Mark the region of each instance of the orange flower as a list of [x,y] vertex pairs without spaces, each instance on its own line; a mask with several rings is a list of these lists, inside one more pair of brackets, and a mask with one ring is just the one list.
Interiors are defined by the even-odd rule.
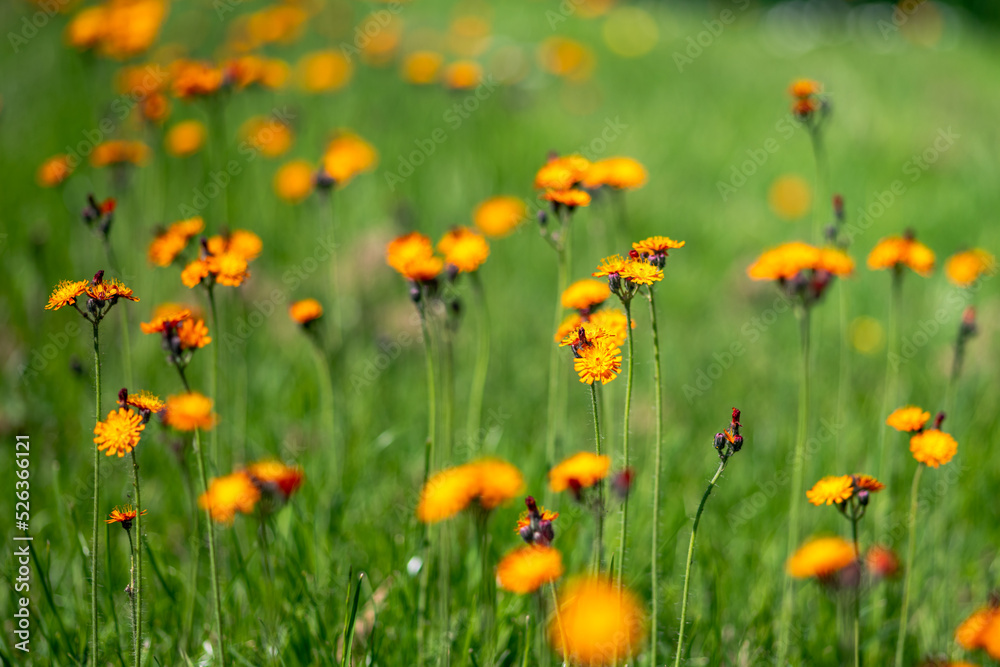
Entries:
[[162,267],[166,267],[173,263],[176,258],[187,247],[187,240],[181,235],[173,233],[168,230],[156,236],[150,244],[147,253],[148,260],[154,265]]
[[815,505],[824,505],[839,504],[845,502],[851,498],[854,492],[853,481],[849,475],[823,477],[806,494],[810,502]]
[[121,523],[122,527],[127,531],[131,530],[132,523],[138,515],[145,516],[149,510],[142,510],[141,515],[130,505],[127,504],[121,508],[115,507],[109,515],[109,519],[106,519],[106,524]]
[[489,244],[481,235],[465,227],[455,227],[447,232],[437,245],[437,250],[445,255],[444,262],[456,268],[461,272],[471,272],[477,270],[486,260],[490,251]]
[[205,62],[186,60],[178,60],[171,64],[169,68],[171,84],[175,95],[183,99],[187,99],[212,95],[220,89],[224,82],[224,74],[221,68]]
[[47,310],[57,310],[63,307],[75,304],[78,297],[86,292],[90,281],[73,281],[63,280],[54,289],[45,308]]
[[417,518],[424,523],[435,523],[454,516],[466,508],[478,492],[479,478],[478,470],[469,465],[462,465],[441,471],[431,476],[423,487],[416,512]]
[[289,150],[295,137],[288,125],[272,117],[256,116],[247,120],[241,128],[240,133],[246,143],[252,148],[257,150],[266,157],[272,158],[280,156]]
[[96,145],[90,157],[91,165],[98,168],[111,165],[130,163],[140,167],[148,161],[151,151],[148,146],[140,141],[111,140]]
[[307,198],[313,189],[315,170],[310,163],[304,160],[294,160],[283,165],[275,174],[273,185],[276,194],[283,200],[289,203],[296,204]]
[[351,79],[354,67],[345,55],[335,50],[323,50],[307,54],[300,59],[296,67],[301,87],[308,93],[318,93],[338,90],[344,87]]
[[105,421],[96,423],[94,430],[94,443],[98,445],[98,451],[106,451],[107,456],[116,455],[121,458],[127,453],[131,453],[140,440],[140,435],[145,426],[141,417],[137,414],[124,408],[111,411]]
[[[603,308],[590,315],[588,324],[604,332],[616,346],[621,347],[627,340],[626,319],[625,313],[616,308]],[[636,328],[634,319],[631,323],[631,328]]]
[[46,160],[38,169],[36,176],[36,182],[43,187],[53,187],[63,182],[72,173],[73,169],[69,161],[69,156],[62,154],[58,154]]
[[623,270],[620,274],[621,277],[637,285],[650,285],[663,279],[663,270],[647,262],[631,260],[627,262]]
[[853,544],[839,537],[823,537],[813,539],[801,546],[788,560],[786,567],[788,574],[796,578],[805,578],[816,577],[822,579],[829,577],[855,561],[856,556]]
[[101,42],[105,33],[105,26],[107,19],[107,10],[105,6],[99,5],[94,7],[86,8],[77,13],[68,24],[65,35],[66,42],[80,50],[87,50],[97,47]]
[[852,475],[855,492],[861,491],[876,492],[883,490],[885,486],[873,476],[861,474]]
[[483,74],[482,67],[474,61],[463,60],[451,63],[445,69],[443,73],[443,79],[446,86],[453,90],[468,90],[478,87],[482,81]]
[[207,132],[205,127],[199,120],[185,120],[175,124],[167,131],[164,141],[164,145],[168,153],[175,157],[187,157],[196,153],[201,149],[205,142]]
[[133,291],[118,280],[113,279],[103,280],[97,284],[89,283],[86,290],[88,296],[98,301],[109,301],[113,299],[120,298],[136,302],[140,299],[133,295]]
[[601,277],[608,276],[615,274],[621,275],[626,269],[628,265],[628,260],[619,255],[612,255],[601,260],[601,263],[597,270],[591,274],[594,277]]
[[592,163],[584,176],[583,185],[590,190],[603,186],[607,186],[617,190],[634,189],[641,187],[646,183],[648,176],[646,169],[636,160],[626,157],[614,157]]
[[141,321],[140,326],[141,330],[144,334],[161,333],[177,327],[182,322],[188,319],[191,315],[191,311],[183,307],[178,308],[170,308],[155,315],[151,321],[147,323]]
[[610,337],[602,337],[575,348],[577,355],[574,359],[574,368],[578,374],[582,383],[592,384],[596,381],[606,384],[616,378],[620,372],[622,359],[621,350]]
[[[515,533],[520,533],[521,529],[531,526],[531,519],[528,511],[523,511],[516,522]],[[547,521],[552,522],[559,518],[559,512],[552,512],[547,510],[543,507],[539,507],[540,521]]]
[[920,275],[927,277],[932,272],[935,262],[934,253],[927,247],[910,236],[892,236],[881,239],[869,255],[867,259],[867,264],[870,269],[877,270],[890,268],[895,269],[902,266],[907,266]]
[[403,276],[411,280],[419,282],[433,280],[443,269],[443,261],[434,255],[430,239],[418,232],[412,232],[396,238],[388,244],[386,253],[387,263]]
[[477,495],[480,506],[487,511],[494,509],[512,499],[522,492],[524,485],[523,477],[520,471],[510,463],[494,458],[487,458],[476,461],[471,464],[479,476]]
[[632,244],[633,248],[641,255],[646,255],[653,256],[662,255],[666,256],[669,250],[685,247],[686,241],[677,241],[665,236],[653,236],[643,240]]
[[951,435],[937,429],[931,429],[912,435],[910,442],[910,450],[916,460],[929,466],[935,468],[948,463],[954,456],[957,451],[957,443]]
[[542,586],[559,578],[563,573],[562,557],[559,551],[549,546],[527,545],[515,549],[505,555],[498,565],[496,577],[499,588],[522,595],[534,592]]
[[126,400],[126,404],[139,410],[140,414],[145,411],[154,414],[158,413],[164,409],[165,403],[156,396],[147,391],[143,391],[138,394],[128,394]]
[[1000,618],[1000,611],[993,605],[981,608],[975,611],[960,624],[955,633],[955,641],[968,651],[986,648],[986,631],[990,629],[996,619]]
[[790,279],[794,277],[800,272],[807,269],[814,269],[818,264],[820,253],[818,249],[808,244],[796,241],[784,244],[763,253],[747,270],[748,276],[754,280],[771,280]]
[[309,298],[293,302],[289,308],[289,312],[291,319],[301,325],[306,325],[322,317],[324,311],[322,306],[316,299]]
[[213,400],[197,392],[189,392],[168,397],[164,415],[164,422],[169,426],[181,431],[192,431],[198,429],[212,429],[217,422],[217,417],[212,411]]
[[798,79],[791,84],[789,88],[789,93],[792,97],[800,99],[806,98],[817,95],[821,92],[821,86],[818,82],[808,79]]
[[920,431],[931,417],[931,414],[916,406],[906,406],[895,410],[886,420],[886,424],[902,432],[911,432]]
[[543,199],[566,206],[571,209],[582,206],[588,206],[592,200],[590,194],[583,190],[575,189],[567,190],[547,190],[543,195]]
[[264,460],[250,464],[247,468],[247,472],[256,485],[274,495],[280,494],[281,498],[286,501],[301,485],[304,478],[304,473],[301,467],[295,466],[288,466],[276,460]]
[[968,287],[975,283],[982,275],[993,275],[996,271],[996,257],[982,249],[973,249],[958,253],[949,258],[944,269],[948,278],[953,284],[962,287]]
[[561,304],[565,308],[581,311],[588,311],[592,310],[604,302],[611,295],[611,291],[606,282],[588,279],[583,279],[573,283],[562,292],[561,299]]
[[595,63],[595,57],[592,51],[585,45],[575,40],[563,37],[548,37],[538,47],[538,59],[540,67],[546,71],[571,81],[584,81],[591,76]]
[[378,153],[372,145],[357,135],[346,131],[342,131],[327,145],[323,158],[323,173],[339,187],[346,185],[357,175],[370,171],[378,164]]
[[580,452],[562,461],[549,471],[549,484],[552,491],[557,493],[569,489],[577,489],[588,488],[598,483],[606,477],[612,463],[608,456],[600,456],[590,452]]
[[204,347],[212,341],[208,331],[207,327],[202,319],[187,318],[181,323],[177,330],[177,334],[180,341],[181,349],[188,350],[199,349]]
[[245,471],[238,471],[229,475],[212,479],[206,492],[200,495],[198,502],[200,507],[208,511],[212,519],[218,522],[230,524],[238,511],[249,515],[260,498],[260,491]]
[[436,81],[443,62],[443,57],[438,53],[430,51],[417,51],[408,55],[404,60],[402,68],[403,79],[412,84],[419,85],[431,84]]
[[536,174],[534,184],[536,189],[563,191],[570,189],[582,182],[591,163],[581,156],[575,154],[570,156],[552,157]]
[[486,200],[479,204],[475,210],[473,216],[476,227],[485,235],[492,238],[501,238],[510,234],[527,216],[527,207],[523,200],[512,196],[497,196]]
[[245,257],[237,252],[227,251],[217,255],[209,255],[204,262],[208,272],[212,273],[218,284],[229,286],[238,286],[251,275],[247,269],[247,261]]
[[571,579],[560,591],[558,612],[548,622],[548,637],[554,651],[558,654],[565,653],[573,664],[588,665],[611,665],[627,659],[642,646],[645,622],[638,598],[629,591],[618,587],[607,578],[586,576]]

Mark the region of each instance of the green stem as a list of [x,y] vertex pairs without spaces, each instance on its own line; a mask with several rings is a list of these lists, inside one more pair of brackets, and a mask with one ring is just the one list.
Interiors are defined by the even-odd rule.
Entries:
[[[848,301],[846,283],[838,280],[839,305],[840,350],[837,401],[837,424],[845,424],[845,409],[850,381],[850,345],[848,337]],[[846,454],[845,449],[842,443],[842,435],[845,429],[837,429],[837,470],[845,469],[844,459]]]
[[[854,587],[853,596],[854,600],[854,617],[853,621],[854,641],[854,667],[860,667],[861,663],[860,609],[860,591],[861,587],[860,584]],[[858,536],[858,518],[856,508],[852,507],[851,524],[852,522],[852,535],[856,561],[860,577],[861,569],[861,563]]]
[[724,458],[720,463],[716,472],[710,481],[703,495],[694,519],[689,544],[686,562],[679,633],[674,665],[679,667],[682,658],[688,596],[692,563],[696,536],[701,517],[708,499],[718,479],[726,467],[728,458]]
[[[93,473],[93,519],[91,553],[91,626],[92,664],[99,664],[98,625],[97,596],[97,569],[100,508],[99,504],[100,488],[100,452],[96,447],[92,447],[94,460]],[[101,365],[99,341],[99,328],[98,321],[93,321],[93,345],[95,361],[95,423],[101,421]]]
[[342,328],[343,328],[341,302],[344,297],[338,286],[338,268],[336,259],[333,253],[336,249],[336,219],[334,195],[334,188],[327,193],[329,208],[329,222],[331,254],[330,261],[330,283],[332,298],[334,341],[337,346],[341,345],[343,341]]
[[[788,549],[788,556],[792,554],[798,543],[799,537],[799,521],[804,469],[805,443],[808,423],[810,310],[808,306],[802,305],[797,312],[800,322],[800,334],[801,350],[797,432],[793,463],[790,500],[790,519]],[[793,609],[793,599],[794,587],[792,578],[785,576],[777,651],[777,665],[785,667],[788,650]]]
[[[226,661],[225,643],[222,628],[221,600],[217,562],[216,543],[214,525],[208,508],[206,508],[205,515],[208,531],[210,566],[214,604],[214,612],[215,628],[218,639],[220,666],[225,667]],[[208,492],[208,483],[203,449],[201,444],[200,429],[195,429],[195,446],[203,493]]]
[[902,601],[898,636],[895,657],[895,667],[902,667],[904,658],[906,633],[908,620],[908,612],[916,538],[916,515],[918,507],[918,493],[920,480],[924,465],[918,463],[913,479],[911,490],[911,501],[908,522],[909,531]]
[[[127,530],[130,551],[129,592],[131,603],[131,618],[133,633],[133,655],[138,656],[135,652],[135,646],[138,642],[139,630],[139,623],[137,611],[136,586],[136,552],[130,530]],[[136,664],[138,664],[137,657],[136,658]]]
[[[563,374],[561,370],[558,345],[552,342],[550,351],[548,399],[545,452],[546,460],[546,470],[555,464],[557,456],[556,440],[561,420],[560,410],[559,391]],[[558,243],[556,244],[557,256],[557,289],[555,301],[554,323],[550,335],[555,335],[562,319],[562,310],[561,297],[568,284],[570,255],[569,240],[569,228],[565,217],[560,216],[560,227]],[[550,491],[546,487],[546,503],[551,498]]]
[[[424,346],[428,404],[428,433],[425,441],[424,468],[422,488],[426,486],[431,468],[434,464],[436,425],[436,389],[431,338],[424,305],[426,294],[421,294],[421,302],[417,305],[419,315]],[[419,585],[418,604],[418,647],[417,666],[423,667],[424,662],[427,626],[427,609],[430,568],[430,532],[428,524],[424,523],[422,537],[423,560]]]
[[[626,301],[624,305],[626,317],[626,325],[628,352],[628,361],[624,417],[623,442],[623,465],[626,473],[629,469],[630,462],[629,441],[631,397],[632,393],[634,356],[633,351],[633,335],[631,327],[631,301]],[[625,551],[627,532],[627,518],[629,493],[627,489],[623,496],[621,514],[621,528],[619,544],[618,560],[617,585],[621,590],[623,580]]]
[[[597,484],[597,504],[595,514],[595,551],[596,557],[594,574],[600,573],[603,565],[603,531],[604,503],[603,492],[604,482],[600,480]],[[600,425],[596,383],[590,383],[594,419],[595,439],[595,449],[598,456],[602,453]]]
[[[652,600],[651,647],[651,663],[654,667],[657,663],[658,643],[658,604],[659,600],[658,569],[658,533],[661,496],[660,495],[660,478],[662,463],[662,437],[663,414],[660,349],[655,301],[653,285],[647,287],[651,326],[654,360],[655,408],[655,447],[653,480],[654,488],[653,513],[651,537],[651,596]],[[631,323],[626,321],[626,326],[630,328]]]
[[[207,290],[212,320],[212,329],[215,342],[212,346],[212,370],[210,384],[211,397],[215,402],[216,410],[220,409],[221,403],[218,391],[218,379],[220,371],[219,350],[223,339],[214,291],[214,286],[209,286]],[[213,428],[210,436],[211,462],[214,470],[219,470],[218,449],[218,428]]]
[[553,582],[549,582],[549,588],[553,604],[553,610],[557,623],[557,628],[561,639],[560,644],[562,648],[562,652],[563,660],[562,667],[569,667],[567,647],[561,617],[561,612],[558,599],[556,595],[555,586]]
[[480,430],[483,399],[490,358],[490,345],[489,314],[482,282],[478,271],[474,271],[471,275],[474,297],[479,312],[478,323],[478,337],[477,354],[472,384],[470,392],[469,410],[467,422],[466,436],[469,442],[471,459],[479,453],[481,447]]
[[[902,285],[902,269],[893,267],[892,287],[891,292],[887,339],[887,354],[886,369],[882,409],[880,414],[879,463],[878,471],[879,479],[888,481],[891,476],[890,465],[885,456],[887,433],[890,427],[884,422],[896,401],[898,377],[899,353],[899,336],[898,331],[899,327]],[[880,511],[875,517],[882,516]]]
[[136,515],[135,519],[136,539],[140,546],[135,552],[134,556],[136,569],[135,584],[133,592],[134,596],[135,619],[134,636],[134,663],[136,667],[140,667],[142,646],[141,639],[142,617],[142,598],[141,594],[142,568],[141,546],[142,540],[141,524],[142,520],[141,516],[142,510],[139,480],[139,469],[134,448],[131,452],[133,468],[133,488],[136,505]]
[[494,589],[494,580],[489,563],[489,535],[488,528],[490,513],[485,510],[479,510],[476,519],[476,525],[479,541],[481,577],[481,594],[482,616],[481,641],[485,650],[483,664],[494,664],[494,647],[495,639],[493,631],[496,612],[496,595]]
[[[818,126],[810,125],[809,134],[815,162],[816,176],[816,187],[815,198],[816,202],[824,201],[826,196],[826,179],[827,181],[825,154],[821,132]],[[820,206],[813,204],[814,233],[817,243],[823,243],[823,232],[821,219],[819,214]]]
[[[336,433],[335,408],[330,363],[320,342],[310,336],[313,350],[316,356],[316,362],[319,368],[320,396],[323,426],[326,430],[330,447],[334,448],[337,442]],[[339,462],[341,481],[341,488],[343,488],[347,478],[347,451],[345,438],[341,444],[337,458]]]

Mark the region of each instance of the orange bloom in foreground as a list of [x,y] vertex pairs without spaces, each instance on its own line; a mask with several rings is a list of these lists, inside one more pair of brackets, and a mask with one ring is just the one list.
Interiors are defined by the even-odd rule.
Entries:
[[313,190],[315,170],[310,163],[304,160],[294,160],[281,166],[274,176],[273,185],[275,193],[284,201],[294,204],[306,199]]
[[164,415],[164,420],[167,425],[181,431],[192,431],[196,429],[210,429],[214,427],[217,421],[217,416],[212,412],[213,400],[197,392],[187,393],[168,397]]
[[323,307],[316,299],[310,298],[293,302],[289,308],[289,314],[292,320],[301,325],[305,325],[318,319],[323,315]]
[[200,495],[198,502],[200,507],[208,511],[212,519],[221,523],[231,523],[237,511],[247,514],[253,511],[255,505],[260,498],[260,491],[245,471],[238,471],[229,475],[212,479],[206,492]]
[[870,269],[877,270],[907,266],[920,275],[926,277],[932,272],[935,262],[935,255],[928,247],[909,236],[892,236],[881,239],[868,256],[867,264]]
[[825,578],[830,576],[854,562],[856,555],[852,544],[840,537],[822,537],[811,540],[800,547],[787,561],[786,568],[789,575],[796,578],[808,578],[812,577]]
[[596,381],[606,384],[616,378],[620,372],[622,360],[621,350],[608,334],[574,348],[578,356],[574,356],[574,367],[582,383],[592,384]]
[[557,493],[569,489],[578,489],[591,487],[605,478],[610,470],[611,462],[610,457],[589,452],[580,452],[562,461],[549,471],[549,484],[552,491]]
[[437,246],[437,250],[445,255],[444,262],[456,268],[461,272],[471,272],[476,270],[486,261],[490,251],[489,245],[483,236],[465,227],[455,227],[446,233]]
[[145,427],[140,416],[133,412],[124,408],[111,411],[105,421],[96,423],[94,430],[94,443],[98,445],[98,451],[106,451],[107,456],[117,455],[122,458],[126,453],[130,453],[139,442],[141,433]]
[[500,459],[484,459],[474,462],[442,470],[431,477],[423,487],[417,509],[417,518],[426,523],[434,523],[454,516],[467,507],[472,501],[477,500],[482,508],[489,511],[517,496],[523,489],[524,484],[522,475],[516,467]]
[[558,602],[560,611],[549,620],[548,637],[554,651],[558,654],[566,653],[572,663],[584,665],[611,665],[617,660],[626,659],[641,647],[645,628],[645,619],[638,600],[630,591],[621,589],[606,578],[586,576],[573,578],[561,589]]
[[935,468],[948,463],[954,456],[957,451],[957,443],[951,435],[937,429],[931,429],[912,435],[910,442],[910,450],[914,458],[919,462]]
[[497,566],[497,583],[502,589],[522,595],[534,592],[543,585],[559,578],[563,573],[562,557],[559,551],[549,546],[527,545],[515,549],[506,554]]

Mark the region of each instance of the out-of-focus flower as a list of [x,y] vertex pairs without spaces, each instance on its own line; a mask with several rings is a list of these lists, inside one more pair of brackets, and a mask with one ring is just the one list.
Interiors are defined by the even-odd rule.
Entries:
[[561,296],[561,304],[565,308],[588,313],[594,310],[610,297],[611,291],[606,282],[589,279],[582,279],[573,283],[564,290]]
[[445,84],[449,89],[461,91],[474,89],[482,83],[483,73],[481,65],[473,61],[463,60],[454,62],[445,67],[442,77]]
[[558,654],[565,653],[572,663],[584,665],[611,665],[620,660],[626,660],[641,648],[645,624],[644,616],[637,597],[629,591],[618,587],[609,580],[601,577],[584,576],[573,578],[561,589],[558,600],[559,610],[548,622],[548,637],[553,649]]
[[273,158],[281,155],[288,151],[292,144],[294,137],[291,128],[283,122],[273,117],[256,116],[247,120],[243,125],[240,131],[243,140],[266,157]]
[[997,267],[996,257],[984,250],[976,248],[958,253],[949,258],[945,266],[945,271],[948,278],[953,284],[962,287],[968,287],[974,284],[981,276],[995,274]]
[[167,131],[164,141],[164,146],[169,154],[176,157],[187,157],[196,153],[203,147],[206,137],[206,128],[200,121],[191,119],[179,122],[171,126]]
[[347,85],[353,74],[353,65],[342,52],[334,50],[324,50],[310,53],[303,56],[296,65],[298,79],[302,88],[308,93],[320,93],[338,90]]
[[938,429],[934,428],[917,433],[910,438],[910,450],[914,458],[919,462],[935,468],[948,463],[954,456],[957,451],[957,443],[951,435]]
[[189,392],[168,397],[164,413],[164,422],[169,426],[181,431],[192,431],[198,429],[212,429],[217,422],[217,415],[212,412],[213,400],[197,392]]
[[432,476],[423,487],[417,509],[417,518],[424,523],[434,523],[451,517],[465,509],[471,502],[476,501],[482,510],[489,511],[512,499],[520,493],[524,485],[523,477],[516,467],[499,459],[487,458],[441,471]]
[[191,99],[213,95],[221,89],[224,83],[224,74],[221,68],[207,62],[188,60],[176,60],[169,67],[171,85],[174,95],[183,99]]
[[541,68],[550,73],[567,79],[571,81],[581,81],[589,79],[594,69],[596,60],[592,51],[585,45],[578,41],[569,38],[556,36],[547,38],[538,46],[538,61]]
[[874,270],[889,269],[899,270],[903,266],[907,266],[920,275],[926,277],[932,272],[935,262],[935,255],[927,246],[915,240],[911,233],[903,236],[892,236],[881,239],[873,249],[866,260],[869,268]]
[[443,55],[432,51],[416,51],[406,56],[403,62],[401,73],[406,82],[416,85],[427,85],[436,83],[443,63]]
[[346,185],[357,175],[370,171],[378,165],[378,153],[372,145],[354,133],[347,131],[339,131],[327,146],[323,158],[323,173],[339,187]]
[[497,567],[497,583],[502,589],[522,595],[535,592],[542,586],[559,578],[563,572],[562,557],[558,550],[550,546],[526,545],[517,548],[505,555]]
[[474,272],[486,261],[490,251],[488,242],[479,234],[466,227],[460,226],[450,229],[437,244],[437,250],[444,255],[444,263],[462,272]]
[[64,154],[58,154],[48,159],[40,165],[36,174],[36,182],[43,187],[53,187],[62,183],[72,173],[73,169],[68,156]]
[[96,145],[90,157],[91,166],[98,167],[130,163],[137,166],[142,166],[149,160],[150,150],[146,144],[140,141],[116,140],[109,140]]
[[131,451],[140,442],[141,433],[145,427],[141,417],[137,414],[124,408],[110,411],[105,421],[97,422],[94,429],[94,441],[99,451],[105,451],[107,456],[116,455],[120,458]]
[[199,496],[198,501],[200,507],[208,511],[213,520],[221,523],[231,524],[237,512],[248,514],[252,512],[260,497],[260,492],[247,472],[241,470],[228,475],[212,479],[206,492]]
[[304,160],[294,160],[281,166],[275,174],[273,185],[276,194],[283,200],[289,203],[296,204],[307,198],[314,188],[314,176],[315,170],[310,163]]
[[562,191],[570,189],[583,181],[591,163],[585,158],[579,155],[574,154],[566,156],[552,156],[543,167],[539,169],[535,176],[534,185],[536,189]]
[[412,232],[395,239],[388,244],[386,253],[387,263],[404,277],[415,282],[428,282],[434,280],[444,268],[444,263],[442,259],[434,255],[430,239],[418,232]]
[[914,406],[907,406],[897,409],[887,417],[886,424],[901,432],[913,432],[920,431],[931,418],[931,414],[921,408]]
[[485,235],[492,238],[501,238],[508,235],[523,221],[527,218],[527,207],[524,201],[516,197],[510,196],[496,196],[481,202],[474,211],[473,217],[476,227]]
[[789,559],[786,565],[787,572],[794,578],[812,578],[827,579],[855,561],[856,555],[852,544],[840,537],[822,537],[813,539],[802,545]]
[[628,190],[642,187],[648,181],[648,173],[641,163],[629,157],[612,157],[592,163],[584,175],[583,186],[589,189],[593,189],[605,186],[618,190]]
[[279,461],[269,459],[256,462],[247,466],[246,471],[250,478],[261,491],[285,501],[301,486],[304,478],[303,468],[296,466],[289,466]]
[[324,311],[322,306],[316,299],[308,298],[293,302],[289,308],[289,315],[292,320],[299,324],[304,326],[313,322],[322,317]]
[[569,489],[581,489],[591,487],[605,478],[610,470],[611,462],[610,457],[589,452],[580,452],[562,461],[549,471],[549,484],[552,491],[557,493]]

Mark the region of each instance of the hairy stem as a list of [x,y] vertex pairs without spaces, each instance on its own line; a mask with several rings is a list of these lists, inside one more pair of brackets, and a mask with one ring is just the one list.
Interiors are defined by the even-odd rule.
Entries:
[[918,507],[918,497],[919,485],[924,465],[918,462],[911,488],[911,499],[908,523],[909,530],[902,600],[898,636],[895,657],[895,667],[902,667],[904,663],[905,643],[908,620],[908,611],[912,578],[913,563],[915,554],[916,532],[916,515]]
[[[629,441],[631,397],[632,393],[634,357],[633,350],[633,334],[631,328],[631,302],[627,300],[624,304],[626,316],[626,325],[628,352],[628,360],[624,417],[623,440],[623,466],[626,473],[628,472],[630,463]],[[625,560],[625,550],[627,535],[627,522],[628,502],[630,493],[627,489],[623,497],[621,511],[621,527],[619,544],[617,582],[620,590],[622,586]]]
[[[100,490],[100,452],[97,447],[93,447],[94,464],[93,469],[93,518],[90,567],[91,581],[91,626],[92,664],[99,664],[98,625],[97,596],[97,569],[100,508],[99,502]],[[99,324],[94,320],[93,325],[93,345],[95,361],[95,423],[101,421],[101,363],[99,341]]]
[[141,524],[142,520],[142,510],[139,479],[139,469],[134,448],[131,452],[132,464],[132,478],[136,507],[135,527],[136,531],[136,540],[139,546],[134,553],[136,570],[134,591],[133,589],[135,614],[134,643],[134,663],[136,667],[140,667],[142,644],[141,639],[142,617],[142,597],[141,593],[142,583],[142,558],[141,554],[142,534]]
[[[657,665],[658,643],[658,605],[659,601],[658,536],[660,505],[660,479],[662,463],[662,441],[663,409],[659,335],[653,286],[647,286],[647,292],[650,314],[654,361],[655,407],[655,434],[653,484],[653,513],[651,538],[651,665]],[[627,321],[626,326],[630,328],[632,324]]]
[[[603,564],[603,522],[604,514],[603,481],[598,481],[597,486],[597,507],[595,513],[595,552],[596,556],[595,567],[595,574],[601,571]],[[595,440],[595,449],[598,456],[602,453],[600,425],[596,383],[591,383],[591,389],[592,407],[594,418]]]
[[470,458],[474,458],[481,449],[480,430],[483,399],[490,358],[490,345],[489,314],[482,283],[478,270],[471,273],[471,279],[474,292],[474,299],[478,312],[478,332],[477,353],[472,384],[470,394],[466,433],[470,450]]

